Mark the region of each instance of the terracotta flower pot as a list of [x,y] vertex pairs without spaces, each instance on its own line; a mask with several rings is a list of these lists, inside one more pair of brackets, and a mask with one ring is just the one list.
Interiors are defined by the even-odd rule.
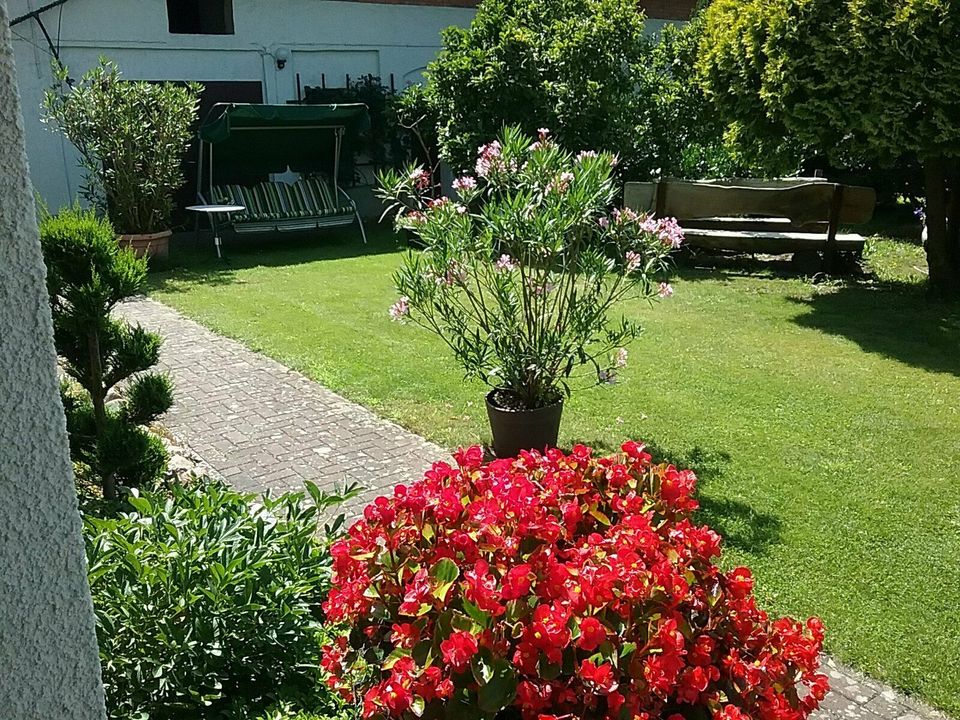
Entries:
[[173,233],[169,230],[148,234],[126,234],[120,235],[120,246],[132,248],[138,256],[152,258],[166,258],[169,254],[169,239]]
[[521,450],[535,450],[542,451],[548,447],[556,447],[563,408],[563,398],[553,404],[532,410],[504,407],[502,403],[497,401],[498,390],[492,390],[486,397],[486,407],[493,437],[493,447],[495,455],[499,458],[515,457]]

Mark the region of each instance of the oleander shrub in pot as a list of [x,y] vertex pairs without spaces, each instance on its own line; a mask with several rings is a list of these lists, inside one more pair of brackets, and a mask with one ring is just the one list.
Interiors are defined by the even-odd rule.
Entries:
[[823,631],[819,619],[771,618],[755,604],[751,571],[742,567],[725,572],[715,565],[721,551],[721,537],[693,521],[695,477],[692,472],[654,463],[642,444],[627,442],[618,455],[597,458],[588,447],[576,446],[569,455],[553,449],[483,465],[480,447],[456,453],[457,468],[438,462],[420,480],[370,504],[345,537],[332,546],[335,581],[325,608],[331,620],[347,623],[345,634],[324,649],[323,666],[341,692],[362,702],[362,717],[379,719],[447,718],[665,720],[804,720],[818,705],[830,687],[818,667]]
[[499,139],[479,148],[475,174],[458,178],[454,184],[460,199],[430,197],[431,175],[420,166],[382,174],[380,195],[390,203],[387,213],[395,213],[395,225],[416,235],[423,249],[408,252],[395,280],[401,298],[390,311],[396,319],[408,318],[442,337],[468,375],[480,378],[494,388],[487,398],[497,456],[511,456],[521,449],[556,445],[562,399],[571,391],[568,381],[581,367],[597,382],[611,383],[626,360],[626,344],[640,333],[640,324],[617,315],[617,302],[628,299],[651,299],[671,293],[669,286],[655,280],[666,268],[669,252],[683,240],[675,220],[644,217],[627,210],[610,210],[618,188],[612,174],[616,159],[608,153],[582,152],[574,156],[552,141],[546,129],[534,141],[516,128],[506,128]]
[[57,86],[47,91],[44,101],[45,120],[53,125],[76,147],[85,176],[84,196],[106,213],[127,244],[143,255],[167,255],[175,192],[184,182],[182,160],[191,140],[202,87],[195,83],[161,83],[125,80],[114,62],[102,58],[97,66],[88,71],[74,84],[68,84],[66,67],[57,69]]
[[330,559],[326,539],[340,528],[342,516],[318,533],[320,512],[345,498],[309,487],[313,502],[307,505],[302,494],[289,494],[274,498],[241,494],[216,481],[202,481],[194,487],[175,486],[168,492],[133,492],[127,499],[128,511],[112,518],[85,517],[84,534],[109,717],[117,720],[220,717],[245,718],[262,711],[279,699],[315,694],[322,618],[321,603],[330,585]]

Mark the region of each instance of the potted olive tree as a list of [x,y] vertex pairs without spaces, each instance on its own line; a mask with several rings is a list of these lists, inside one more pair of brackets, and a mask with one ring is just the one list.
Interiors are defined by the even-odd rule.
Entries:
[[114,62],[103,59],[71,87],[67,82],[66,68],[59,69],[57,86],[47,91],[44,101],[45,120],[56,126],[78,150],[85,174],[84,197],[105,212],[121,236],[121,242],[142,255],[165,256],[168,252],[174,192],[183,184],[182,160],[191,138],[191,130],[196,119],[201,86],[194,84],[157,83],[124,80]]
[[575,156],[552,141],[544,129],[535,142],[516,128],[506,128],[500,139],[480,148],[474,174],[454,181],[459,198],[428,199],[429,172],[419,167],[380,175],[381,193],[398,227],[417,234],[423,249],[409,252],[395,279],[401,297],[389,312],[396,319],[410,319],[442,337],[469,375],[478,377],[492,387],[486,399],[496,455],[509,458],[521,450],[555,445],[570,378],[579,367],[597,382],[612,383],[626,360],[626,344],[641,332],[638,323],[613,315],[618,302],[628,297],[653,298],[671,293],[670,286],[654,278],[667,267],[668,255],[683,239],[675,220],[640,216],[628,210],[610,210],[616,194],[613,155],[587,151]]

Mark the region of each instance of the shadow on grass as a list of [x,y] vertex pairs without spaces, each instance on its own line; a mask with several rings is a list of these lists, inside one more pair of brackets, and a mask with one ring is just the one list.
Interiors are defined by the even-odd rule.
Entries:
[[960,375],[960,303],[933,299],[914,287],[886,284],[882,285],[847,285],[832,292],[817,294],[809,298],[791,298],[803,311],[792,320],[799,326],[846,338],[854,342],[866,352],[878,354],[929,371]]
[[[655,462],[666,462],[683,469],[691,469],[696,473],[698,480],[697,498],[701,506],[695,517],[696,521],[710,526],[723,537],[725,545],[755,555],[764,555],[772,545],[779,544],[782,530],[782,523],[777,516],[758,511],[746,503],[735,499],[714,496],[710,491],[710,486],[722,478],[732,459],[728,452],[708,450],[698,445],[686,452],[677,453],[648,442],[647,447]],[[593,448],[598,454],[609,454],[620,450],[606,441],[597,439],[592,441],[578,441]]]
[[378,226],[368,227],[368,241],[365,245],[356,226],[342,229],[278,234],[226,235],[222,244],[223,258],[217,258],[210,232],[202,233],[198,239],[193,233],[183,233],[174,237],[171,243],[170,258],[152,267],[149,287],[156,290],[176,290],[179,283],[198,283],[210,285],[225,285],[235,281],[237,271],[257,267],[280,267],[332,260],[338,260],[393,253],[402,248],[397,236],[391,230]]

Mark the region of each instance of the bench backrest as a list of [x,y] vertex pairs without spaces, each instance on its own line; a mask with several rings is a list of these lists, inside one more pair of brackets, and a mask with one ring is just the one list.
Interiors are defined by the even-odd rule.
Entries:
[[749,187],[678,181],[627,182],[624,191],[624,204],[631,209],[653,213],[657,216],[671,216],[681,221],[707,218],[748,216],[788,218],[793,224],[800,226],[816,223],[828,223],[834,231],[838,224],[855,224],[867,222],[872,217],[876,199],[875,191],[871,188],[820,182],[808,182],[786,187]]

